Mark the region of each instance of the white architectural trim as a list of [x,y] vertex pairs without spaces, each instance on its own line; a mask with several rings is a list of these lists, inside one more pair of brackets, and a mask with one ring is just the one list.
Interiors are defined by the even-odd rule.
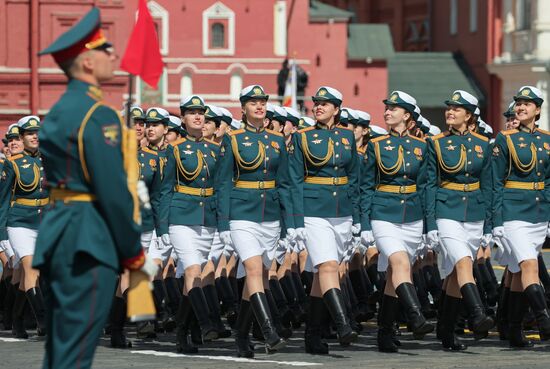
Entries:
[[194,74],[227,75],[238,69],[242,70],[244,74],[269,75],[277,75],[280,71],[277,69],[249,69],[246,65],[239,63],[233,63],[229,65],[224,69],[200,69],[195,65],[191,63],[183,63],[176,67],[172,69],[168,69],[168,74],[180,74],[184,69],[188,68],[192,70]]
[[287,15],[286,0],[277,0],[274,6],[274,54],[278,56],[287,56]]
[[476,0],[470,0],[469,3],[470,8],[469,13],[469,29],[471,33],[477,32],[478,28],[478,1]]
[[[191,63],[251,63],[282,63],[286,58],[223,58],[193,58],[171,57],[167,57],[162,59],[166,63],[182,63],[186,62]],[[307,65],[311,63],[309,59],[296,59],[296,64]]]
[[[203,11],[202,18],[202,43],[203,55],[234,55],[235,51],[235,13],[220,1],[219,1]],[[223,19],[228,21],[227,34],[227,48],[223,49],[210,49],[209,46],[210,33],[209,20],[211,19]]]
[[449,29],[450,35],[456,35],[458,30],[457,31],[458,23],[458,0],[449,0],[450,2],[449,24]]
[[0,109],[0,114],[23,114],[27,115],[31,113],[30,109]]
[[163,7],[155,1],[148,1],[147,5],[152,17],[156,18],[161,20],[162,35],[161,36],[160,49],[161,55],[165,56],[169,54],[169,12]]

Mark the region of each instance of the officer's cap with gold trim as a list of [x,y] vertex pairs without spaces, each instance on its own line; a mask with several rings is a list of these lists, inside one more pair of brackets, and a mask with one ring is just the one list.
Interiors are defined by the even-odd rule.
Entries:
[[417,124],[418,127],[421,123],[420,121],[421,113],[421,108],[420,110],[419,106],[415,105],[415,107],[413,113],[413,119]]
[[218,125],[221,121],[223,116],[223,112],[216,106],[212,105],[207,105],[206,107],[205,116],[205,120],[209,120],[214,121]]
[[532,101],[539,107],[541,106],[544,101],[542,97],[542,93],[541,90],[533,86],[522,86],[514,97],[513,96],[514,101],[521,100],[528,100]]
[[286,112],[287,113],[286,120],[290,121],[293,125],[298,126],[299,126],[299,122],[301,117],[302,117],[300,113],[296,110],[290,107],[284,107],[284,109]]
[[253,99],[267,100],[269,99],[269,95],[267,95],[264,91],[263,87],[260,85],[250,85],[241,90],[239,99],[242,105],[243,105],[247,102]]
[[195,95],[191,95],[193,96],[187,96],[183,98],[182,99],[180,103],[180,109],[181,115],[184,115],[186,110],[195,109],[206,111],[206,106],[204,100],[201,96]]
[[492,139],[493,131],[492,127],[485,122],[480,118],[478,118],[479,133],[485,136],[490,139],[491,137]]
[[515,105],[515,101],[512,101],[509,105],[507,110],[503,113],[503,116],[507,118],[514,118],[515,116],[515,111],[514,109]]
[[431,125],[429,131],[428,135],[430,136],[434,136],[440,134],[441,132],[440,128],[435,125]]
[[53,43],[39,53],[41,55],[51,54],[58,65],[70,59],[76,58],[78,55],[90,50],[104,50],[113,46],[108,42],[101,29],[100,12],[98,8],[94,7],[75,25],[56,39]]
[[374,138],[388,134],[388,131],[385,129],[379,126],[375,125],[370,125],[370,133],[372,138]]
[[304,116],[300,118],[298,126],[301,129],[315,126],[316,123],[314,119],[311,118],[306,116]]
[[266,110],[266,118],[270,120],[274,119],[273,118],[274,112],[274,105],[270,103],[267,103]]
[[327,86],[321,86],[317,91],[313,97],[312,95],[312,100],[315,102],[328,101],[339,107],[342,103],[343,100],[343,96],[341,92],[331,87]]
[[450,99],[445,101],[446,106],[460,106],[468,111],[473,114],[475,114],[478,107],[478,99],[471,94],[463,90],[455,90],[452,95]]
[[131,118],[135,121],[144,121],[145,119],[145,113],[141,107],[137,106],[133,106],[130,110],[130,114]]
[[357,114],[358,118],[357,125],[363,126],[364,127],[368,127],[370,124],[371,118],[370,114],[364,111],[359,110],[355,110]]
[[481,113],[480,112],[479,106],[478,108],[477,106],[474,112],[474,115],[478,117],[479,117]]
[[408,94],[402,91],[396,90],[390,93],[390,95],[388,99],[383,100],[383,103],[386,105],[398,106],[404,109],[410,113],[413,114],[417,103],[415,98]]
[[36,131],[40,129],[40,121],[39,117],[32,115],[30,116],[26,116],[20,119],[17,124],[20,132],[25,131]]
[[430,132],[431,124],[428,119],[425,118],[421,115],[419,115],[419,117],[417,121],[418,122],[418,126],[420,129],[424,134],[428,134]]
[[180,118],[176,116],[172,115],[169,116],[168,127],[168,131],[173,131],[180,134],[182,133],[182,122]]
[[219,107],[219,111],[220,110],[222,114],[221,121],[225,122],[226,124],[230,125],[233,119],[233,116],[230,111],[225,108],[221,107]]
[[288,119],[288,114],[286,110],[282,107],[278,106],[274,106],[274,111],[273,120],[276,120],[282,124],[286,123],[286,122]]
[[147,110],[147,111],[145,115],[145,122],[148,123],[161,123],[165,125],[168,125],[170,114],[165,109],[157,107],[152,107]]
[[339,122],[342,124],[347,125],[349,122],[349,114],[347,108],[342,108],[340,111]]
[[234,119],[233,118],[231,124],[230,124],[232,129],[241,129],[243,125],[241,121]]
[[347,108],[348,116],[348,123],[353,125],[357,125],[359,120],[358,112],[355,109]]
[[9,126],[5,136],[7,140],[8,139],[19,138],[19,128],[17,123],[14,123]]

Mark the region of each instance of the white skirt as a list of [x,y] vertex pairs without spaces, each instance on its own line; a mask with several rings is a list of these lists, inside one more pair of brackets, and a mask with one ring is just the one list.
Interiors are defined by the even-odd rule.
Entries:
[[160,237],[153,237],[148,250],[148,255],[153,259],[160,260],[163,266],[165,266],[173,251],[173,246],[171,245],[160,248],[158,247],[163,244]]
[[494,238],[495,245],[492,251],[491,256],[492,254],[492,259],[496,261],[501,266],[505,267],[509,264],[511,256],[511,249],[507,240],[503,240],[499,237]]
[[15,256],[14,265],[18,265],[19,261],[24,257],[34,255],[38,230],[35,230],[22,227],[7,227],[8,236],[9,242],[13,250]]
[[421,246],[423,229],[423,220],[407,223],[394,223],[378,220],[372,220],[371,223],[377,249],[379,250],[378,265],[378,271],[386,271],[389,264],[389,257],[394,253],[403,251],[407,252],[411,265],[416,258],[418,250]]
[[516,220],[503,223],[504,231],[505,243],[507,242],[510,248],[511,252],[508,265],[508,270],[513,273],[516,273],[520,271],[519,264],[525,260],[536,259],[545,241],[548,226],[548,222],[532,223]]
[[330,261],[335,261],[339,263],[342,261],[344,254],[351,244],[352,240],[352,216],[346,217],[331,218],[309,217],[304,217],[304,221],[307,238],[305,246],[308,252],[308,258],[314,268],[321,264]]
[[[257,223],[256,222],[241,220],[230,220],[230,226],[231,236],[234,248],[239,257],[241,263],[254,256],[261,256],[263,263],[266,268],[270,268],[276,252],[281,229],[279,221],[273,221]],[[237,273],[237,279],[245,275],[244,267],[240,264]]]
[[178,259],[182,263],[184,270],[193,265],[200,265],[201,269],[207,262],[214,238],[215,228],[211,227],[197,226],[169,225],[169,231],[170,239]]
[[217,267],[221,257],[223,255],[224,251],[224,245],[221,241],[219,237],[219,232],[215,231],[210,251],[208,256],[208,260],[213,262],[214,266]]
[[464,222],[448,219],[436,219],[437,225],[441,242],[442,263],[441,268],[443,278],[451,274],[457,262],[465,257],[469,257],[472,261],[476,260],[477,252],[480,246],[483,231],[484,221],[468,222]]

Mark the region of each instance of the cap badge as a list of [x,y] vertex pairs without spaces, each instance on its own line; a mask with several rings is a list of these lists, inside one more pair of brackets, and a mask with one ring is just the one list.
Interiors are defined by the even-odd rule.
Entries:
[[194,105],[198,105],[202,103],[201,102],[199,98],[193,98],[192,100],[192,104]]
[[452,98],[453,101],[458,101],[460,98],[461,97],[460,94],[457,93],[453,95]]
[[134,109],[132,113],[132,115],[136,117],[136,116],[140,116],[141,114],[141,113],[138,109]]
[[526,96],[528,96],[529,95],[531,91],[530,90],[526,88],[527,89],[525,89],[521,91],[521,95]]
[[262,89],[258,87],[255,87],[253,90],[254,95],[258,95],[262,94]]
[[322,89],[318,91],[318,95],[321,96],[325,96],[327,94],[327,90],[323,89]]
[[151,118],[155,118],[157,115],[157,111],[154,110],[150,112],[149,115]]
[[397,101],[397,100],[399,96],[396,92],[395,94],[394,94],[390,97],[390,101],[394,102]]
[[29,125],[34,127],[37,126],[38,126],[38,122],[34,119],[30,119],[32,120],[29,120]]

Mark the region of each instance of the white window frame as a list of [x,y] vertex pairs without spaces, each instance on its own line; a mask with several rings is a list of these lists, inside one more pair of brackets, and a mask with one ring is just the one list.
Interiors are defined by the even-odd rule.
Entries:
[[[202,18],[203,26],[203,35],[202,39],[203,47],[203,55],[207,56],[226,55],[235,55],[235,13],[220,1],[219,1],[203,11],[203,20]],[[210,20],[215,20],[220,19],[227,20],[226,34],[227,40],[227,48],[210,48]]]
[[450,17],[449,22],[450,30],[450,35],[456,35],[458,30],[457,28],[458,24],[457,22],[458,16],[458,0],[450,0]]
[[169,12],[163,7],[155,1],[148,1],[147,5],[153,19],[161,19],[161,25],[162,33],[160,41],[160,51],[161,55],[166,56],[169,54]]
[[478,1],[476,0],[470,0],[470,32],[472,33],[477,32],[478,28]]
[[190,70],[184,72],[181,78],[180,83],[180,96],[182,97],[191,96],[193,93],[193,76]]

